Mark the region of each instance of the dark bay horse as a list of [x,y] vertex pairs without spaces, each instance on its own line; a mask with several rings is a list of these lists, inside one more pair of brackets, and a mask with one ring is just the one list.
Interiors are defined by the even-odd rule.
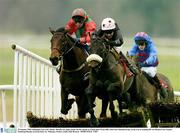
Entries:
[[[133,86],[129,91],[130,94],[134,96],[130,98],[132,99],[131,100],[136,102],[138,104],[145,104],[159,101],[160,102],[173,102],[174,100],[174,93],[172,85],[169,79],[164,75],[160,73],[157,73],[157,75],[160,80],[162,86],[165,90],[167,94],[167,97],[163,98],[161,97],[159,93],[159,89],[157,87],[151,80],[146,73],[141,71],[139,67],[139,74],[136,75],[134,79]],[[133,63],[137,65],[138,68],[137,61],[137,57],[135,56],[133,57],[129,57],[132,62],[130,63]]]
[[56,31],[54,31],[50,29],[50,31],[53,35],[51,39],[51,50],[50,61],[51,61],[53,65],[58,65],[59,59],[61,62],[61,68],[59,74],[60,74],[61,92],[61,103],[62,101],[61,108],[61,113],[65,114],[69,113],[68,112],[71,108],[71,106],[74,101],[74,99],[68,99],[68,95],[71,94],[75,96],[76,96],[76,100],[78,108],[78,113],[79,117],[85,117],[85,113],[88,112],[87,105],[87,99],[84,92],[85,88],[89,85],[89,80],[86,75],[89,71],[89,66],[85,63],[88,56],[87,52],[82,48],[77,46],[73,38],[70,37],[67,33],[64,28],[61,28]]
[[112,47],[105,42],[100,38],[97,37],[93,38],[92,36],[91,43],[92,46],[90,50],[91,55],[87,58],[87,61],[89,65],[91,70],[90,69],[89,85],[86,89],[86,94],[88,99],[89,109],[90,107],[89,112],[91,116],[90,121],[91,126],[97,126],[100,124],[99,123],[95,115],[94,116],[93,104],[95,97],[99,97],[102,101],[102,111],[101,116],[106,116],[106,110],[108,103],[109,102],[110,102],[110,106],[111,116],[115,118],[117,117],[117,114],[114,109],[115,109],[113,102],[115,100],[117,100],[119,105],[119,112],[122,112],[122,106],[121,108],[122,99],[122,95],[125,94],[130,87],[133,81],[134,76],[127,78],[125,70],[122,64],[118,62],[114,55],[112,51]]

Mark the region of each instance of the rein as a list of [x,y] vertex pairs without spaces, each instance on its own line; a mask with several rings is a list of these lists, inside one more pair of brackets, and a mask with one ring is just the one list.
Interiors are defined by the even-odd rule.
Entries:
[[[105,69],[103,68],[102,67],[103,62],[104,62],[108,61],[108,55],[106,55],[104,59],[102,60],[104,61],[97,67],[100,69],[108,71],[108,70],[112,70],[118,63],[119,62],[114,63],[109,67]],[[107,44],[102,43],[104,48],[108,51],[108,53],[112,54],[114,56],[111,50],[110,45],[105,45]]]
[[[61,60],[61,64],[59,64],[63,66],[63,56],[67,54],[74,48],[77,43],[76,41],[75,43],[73,43],[71,47],[67,50],[63,52],[61,56],[60,55],[58,59]],[[65,69],[62,67],[62,71],[69,73],[74,72],[80,71],[81,69],[85,67],[86,63],[85,62],[83,63],[77,68],[71,70]],[[67,43],[70,44],[71,42],[71,41],[68,35],[66,33],[65,38],[67,39]],[[60,53],[63,51],[61,51],[57,48],[51,48],[56,50]]]

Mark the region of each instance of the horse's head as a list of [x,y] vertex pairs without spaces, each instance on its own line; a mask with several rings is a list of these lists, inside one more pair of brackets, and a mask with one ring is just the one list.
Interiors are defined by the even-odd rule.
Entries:
[[50,29],[50,31],[53,35],[51,39],[51,53],[50,58],[49,58],[52,64],[54,65],[58,65],[58,62],[64,54],[68,51],[69,48],[68,45],[69,47],[68,42],[69,44],[67,37],[68,36],[67,33],[64,28],[61,28],[56,31],[54,31]]
[[94,67],[98,66],[99,64],[103,62],[103,61],[106,57],[109,51],[108,48],[109,47],[104,40],[98,37],[91,37],[91,44],[92,46],[90,50],[91,55],[87,58],[87,62],[89,63],[89,66]]

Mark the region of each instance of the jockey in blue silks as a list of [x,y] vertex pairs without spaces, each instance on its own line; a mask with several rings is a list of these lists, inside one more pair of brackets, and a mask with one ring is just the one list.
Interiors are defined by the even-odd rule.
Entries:
[[148,34],[144,32],[139,32],[135,35],[134,40],[135,44],[134,42],[132,49],[129,52],[129,56],[137,56],[137,62],[139,65],[142,71],[143,71],[151,77],[154,82],[154,83],[159,90],[161,96],[164,98],[166,97],[166,93],[164,89],[163,89],[159,80],[156,74],[157,74],[157,67],[159,63],[157,55],[157,50],[152,40]]

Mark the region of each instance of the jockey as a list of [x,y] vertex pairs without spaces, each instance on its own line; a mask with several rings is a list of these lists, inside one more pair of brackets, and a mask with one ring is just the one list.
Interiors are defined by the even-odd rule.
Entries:
[[123,38],[119,28],[117,24],[118,23],[115,23],[114,19],[110,18],[107,18],[103,19],[103,20],[101,24],[101,28],[97,31],[96,35],[102,38],[106,41],[112,46],[117,46],[115,47],[118,52],[117,47],[120,47],[123,43]]
[[142,71],[143,71],[147,74],[153,79],[154,83],[160,91],[160,95],[164,98],[166,97],[166,93],[165,93],[163,88],[162,87],[160,82],[156,74],[157,72],[157,68],[159,61],[158,63],[157,51],[156,47],[155,47],[153,42],[148,34],[144,32],[139,32],[135,35],[134,39],[135,43],[129,53],[129,56],[137,56],[137,62],[139,65]]
[[79,8],[75,9],[72,13],[72,17],[66,25],[65,28],[68,32],[75,40],[78,45],[83,47],[84,48],[88,51],[89,50],[90,42],[90,35],[94,32],[96,28],[96,24],[95,23],[87,14],[85,10],[81,8]]
[[137,70],[131,65],[127,59],[120,50],[121,45],[122,47],[123,42],[123,38],[120,30],[117,23],[116,23],[114,19],[110,18],[107,18],[103,19],[103,20],[101,24],[101,28],[95,33],[94,34],[94,35],[104,39],[109,45],[113,47],[114,50],[115,48],[115,52],[119,54],[125,62],[126,64],[133,73],[136,74],[138,70]]

